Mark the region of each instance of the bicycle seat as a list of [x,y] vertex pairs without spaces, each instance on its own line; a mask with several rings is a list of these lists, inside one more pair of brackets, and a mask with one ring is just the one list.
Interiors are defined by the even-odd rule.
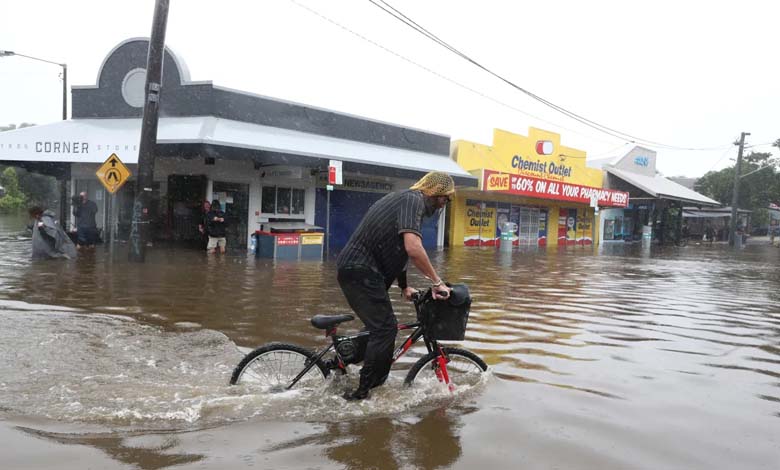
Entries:
[[354,316],[349,314],[344,314],[340,315],[316,315],[311,318],[311,323],[315,328],[322,329],[328,329],[337,325],[343,322],[354,320]]

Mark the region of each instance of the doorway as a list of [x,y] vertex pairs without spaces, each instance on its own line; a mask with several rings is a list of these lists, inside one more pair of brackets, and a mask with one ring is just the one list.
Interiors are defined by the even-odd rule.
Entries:
[[249,188],[248,184],[213,181],[213,199],[219,200],[223,211],[225,212],[227,249],[232,252],[245,252],[248,248],[247,238],[248,226]]
[[194,245],[200,243],[201,237],[198,227],[202,218],[202,203],[206,196],[207,183],[208,181],[206,175],[168,175],[168,216],[163,238],[170,240]]

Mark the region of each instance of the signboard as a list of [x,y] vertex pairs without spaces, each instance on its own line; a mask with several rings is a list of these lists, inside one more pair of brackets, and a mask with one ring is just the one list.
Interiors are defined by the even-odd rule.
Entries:
[[322,245],[324,238],[324,233],[301,233],[300,236],[300,241],[301,245]]
[[301,167],[275,166],[269,168],[263,172],[263,177],[274,178],[299,179],[303,178],[303,170]]
[[474,246],[485,245],[494,246],[496,237],[496,208],[488,206],[483,202],[472,200],[466,200],[464,243],[467,246]]
[[283,234],[275,235],[276,241],[277,246],[294,246],[299,244],[299,234],[295,233],[296,234]]
[[339,185],[343,184],[342,161],[336,160],[329,160],[328,179],[328,183],[334,185]]
[[[378,178],[373,178],[361,175],[362,176],[344,176],[341,183],[342,189],[363,191],[368,192],[379,192],[383,193],[392,192],[394,188],[394,184],[395,183]],[[320,176],[320,183],[328,183],[330,176],[330,171],[329,173],[327,181],[324,174]],[[330,183],[331,186],[336,183]]]
[[597,205],[603,207],[627,207],[629,196],[627,192],[585,186],[557,181],[552,181],[520,175],[501,173],[486,169],[484,172],[483,187],[485,191],[493,191],[538,198],[566,201],[586,204],[590,203],[592,194],[597,197]]
[[129,170],[121,161],[116,154],[112,154],[100,167],[96,172],[96,176],[106,189],[108,191],[113,194],[126,182],[131,175]]

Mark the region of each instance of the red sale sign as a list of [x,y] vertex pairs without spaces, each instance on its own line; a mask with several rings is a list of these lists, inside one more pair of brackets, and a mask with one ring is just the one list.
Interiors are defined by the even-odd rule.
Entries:
[[511,175],[490,170],[484,170],[483,188],[487,191],[495,191],[524,196],[573,202],[585,204],[590,204],[592,195],[598,197],[598,207],[628,207],[629,196],[628,192],[578,185],[564,182],[547,180],[520,175]]
[[276,240],[277,246],[293,246],[299,244],[299,234],[276,234]]

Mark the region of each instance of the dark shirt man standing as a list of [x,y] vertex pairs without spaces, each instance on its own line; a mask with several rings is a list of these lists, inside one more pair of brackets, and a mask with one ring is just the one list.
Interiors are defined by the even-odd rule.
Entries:
[[75,208],[73,213],[76,219],[77,237],[78,246],[85,246],[90,247],[94,246],[97,241],[98,237],[96,221],[96,215],[98,211],[96,203],[88,199],[87,192],[83,191],[79,194],[79,201]]
[[206,217],[208,237],[207,253],[216,253],[218,248],[223,255],[226,250],[226,228],[227,224],[225,220],[225,214],[221,209],[220,200],[214,199],[211,204],[211,208]]
[[388,293],[390,286],[397,280],[405,298],[409,301],[415,290],[406,284],[406,269],[409,259],[432,283],[434,298],[447,298],[450,290],[436,273],[422,245],[422,219],[433,215],[436,210],[445,206],[454,193],[454,182],[450,176],[441,172],[432,172],[427,174],[408,190],[388,194],[371,206],[360,224],[337,259],[339,284],[349,304],[371,333],[367,346],[358,389],[343,396],[348,400],[367,399],[370,389],[383,384],[389,373],[397,330],[397,323]]

